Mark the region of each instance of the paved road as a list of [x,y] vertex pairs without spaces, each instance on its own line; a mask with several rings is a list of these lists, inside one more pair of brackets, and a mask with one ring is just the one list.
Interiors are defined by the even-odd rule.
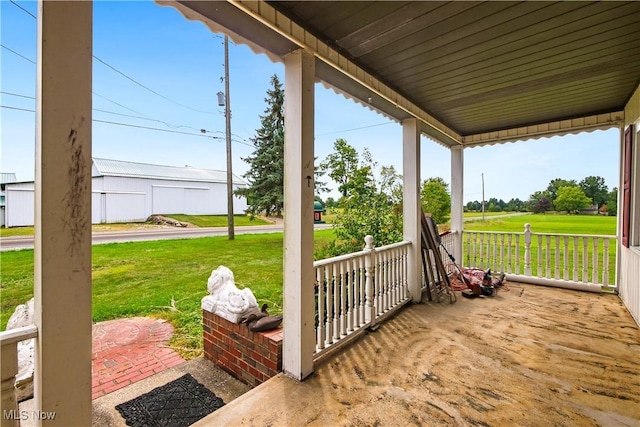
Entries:
[[[531,214],[528,212],[516,212],[512,213],[499,215],[485,215],[485,220],[498,219],[508,217],[510,217],[527,215]],[[482,220],[482,216],[475,216],[473,217],[469,217],[463,218],[464,223],[465,222],[470,221],[475,221]]]
[[[157,228],[125,231],[113,232],[95,232],[92,234],[93,244],[118,243],[122,242],[143,241],[177,239],[194,238],[227,235],[227,227],[213,227],[211,228]],[[10,250],[33,249],[33,236],[17,236],[15,237],[6,237],[0,239],[0,251]],[[263,225],[259,226],[251,226],[235,227],[235,235],[246,234],[253,234],[282,232],[284,228],[283,225]],[[331,224],[315,224],[314,229],[319,230],[331,228]]]

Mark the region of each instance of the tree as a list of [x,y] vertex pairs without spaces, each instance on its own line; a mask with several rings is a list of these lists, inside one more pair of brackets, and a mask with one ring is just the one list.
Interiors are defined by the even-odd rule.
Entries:
[[251,155],[242,159],[250,165],[249,171],[243,175],[249,183],[248,187],[236,190],[235,194],[247,197],[248,207],[247,211],[252,215],[263,212],[268,216],[272,215],[281,216],[284,203],[284,90],[277,76],[273,75],[271,79],[272,88],[268,90],[265,100],[267,104],[264,115],[260,116],[261,128],[256,131],[256,136],[251,139],[255,148]]
[[591,201],[599,207],[606,203],[608,198],[608,189],[605,183],[605,179],[599,176],[589,176],[580,181],[579,186],[587,197],[593,200]]
[[339,201],[339,208],[333,221],[336,240],[316,253],[317,259],[361,250],[364,244],[364,235],[372,235],[377,246],[402,241],[402,218],[400,205],[402,192],[399,182],[399,176],[393,167],[383,167],[378,170],[378,164],[374,162],[370,153],[365,148],[361,160],[356,166],[344,169],[349,172],[345,175],[333,175],[338,179],[344,178],[342,186],[346,194]]
[[557,196],[554,201],[554,205],[557,210],[571,212],[576,212],[589,206],[592,202],[590,198],[588,198],[580,188],[576,186],[568,186],[566,187],[560,187],[557,192]]
[[469,211],[480,211],[482,208],[482,204],[478,201],[472,201],[468,202],[466,206]]
[[532,194],[528,202],[529,210],[535,213],[542,213],[547,211],[552,208],[551,198],[547,190],[543,191],[538,191]]
[[339,184],[338,188],[344,198],[348,195],[348,188],[349,180],[353,175],[354,171],[358,168],[359,159],[358,154],[354,147],[348,144],[346,140],[339,138],[334,143],[334,152],[328,156],[320,165],[320,170],[328,173],[329,177]]
[[451,197],[448,189],[448,185],[441,177],[432,177],[423,182],[420,193],[423,211],[426,213],[430,213],[435,222],[441,224],[446,223],[449,219],[451,207]]
[[611,192],[608,193],[606,204],[607,206],[607,215],[617,216],[618,191],[618,187],[614,187]]
[[325,206],[328,208],[333,208],[337,206],[338,205],[337,201],[334,200],[333,197],[328,197],[326,201]]
[[519,212],[524,210],[525,209],[525,205],[523,201],[518,198],[512,198],[507,204],[506,210],[515,212]]
[[547,188],[548,198],[553,202],[556,198],[558,189],[562,187],[573,186],[578,186],[577,182],[574,180],[567,180],[559,178],[551,180]]

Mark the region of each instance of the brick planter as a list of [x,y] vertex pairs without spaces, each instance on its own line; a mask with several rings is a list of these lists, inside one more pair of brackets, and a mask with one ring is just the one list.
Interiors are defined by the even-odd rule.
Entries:
[[248,385],[255,386],[274,376],[282,370],[282,328],[264,332],[250,332],[246,325],[236,324],[203,309],[203,329],[204,351],[205,357],[213,362],[234,377]]

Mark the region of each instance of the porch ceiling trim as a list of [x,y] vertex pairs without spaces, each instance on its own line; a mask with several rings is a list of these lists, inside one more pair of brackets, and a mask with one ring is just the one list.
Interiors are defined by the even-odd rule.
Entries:
[[[255,53],[264,53],[273,61],[282,61],[284,57],[296,48],[302,48],[312,53],[320,62],[317,66],[317,76],[323,84],[338,93],[388,117],[399,122],[414,117],[421,123],[421,133],[446,146],[462,145],[462,136],[457,133],[393,89],[335,50],[267,3],[262,1],[247,1],[207,2],[172,0],[155,0],[160,5],[174,7],[188,19],[204,22],[213,32],[225,32],[236,42],[248,45]],[[281,40],[275,40],[272,33],[265,34],[264,26],[295,46],[288,46]],[[238,10],[246,15],[239,25]],[[238,9],[235,13],[229,9],[229,4]],[[254,22],[247,22],[246,16],[253,18]],[[208,4],[216,4],[214,9]]]
[[519,141],[523,140],[570,134],[576,134],[581,132],[599,130],[605,130],[613,127],[617,127],[624,122],[624,111],[600,114],[551,122],[540,124],[469,135],[462,138],[464,148]]
[[[462,137],[396,91],[332,48],[270,5],[262,1],[246,1],[230,0],[229,2],[257,20],[288,39],[300,47],[312,52],[315,57],[374,93],[385,101],[391,103],[399,110],[416,118],[423,124],[422,129],[428,135],[447,145],[462,144]],[[401,113],[398,117],[395,113],[390,115],[400,121],[406,115]],[[359,101],[368,102],[368,98]],[[384,112],[390,114],[389,110]],[[346,92],[353,96],[354,94]]]

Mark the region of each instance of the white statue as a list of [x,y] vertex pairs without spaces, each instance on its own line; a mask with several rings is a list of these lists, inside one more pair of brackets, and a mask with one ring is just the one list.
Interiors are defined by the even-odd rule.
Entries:
[[[17,344],[18,362],[18,371],[15,384],[18,389],[23,388],[28,383],[33,382],[34,366],[34,338],[22,341]],[[34,323],[34,297],[24,304],[18,305],[8,321],[6,328],[8,330],[31,325]]]
[[234,280],[234,276],[231,270],[224,266],[219,266],[217,269],[213,270],[208,280],[208,290],[210,295],[204,297],[201,304],[202,309],[213,313],[225,319],[234,323],[240,323],[244,315],[251,312],[259,311],[257,301],[251,290],[247,288],[241,290],[236,287]]

